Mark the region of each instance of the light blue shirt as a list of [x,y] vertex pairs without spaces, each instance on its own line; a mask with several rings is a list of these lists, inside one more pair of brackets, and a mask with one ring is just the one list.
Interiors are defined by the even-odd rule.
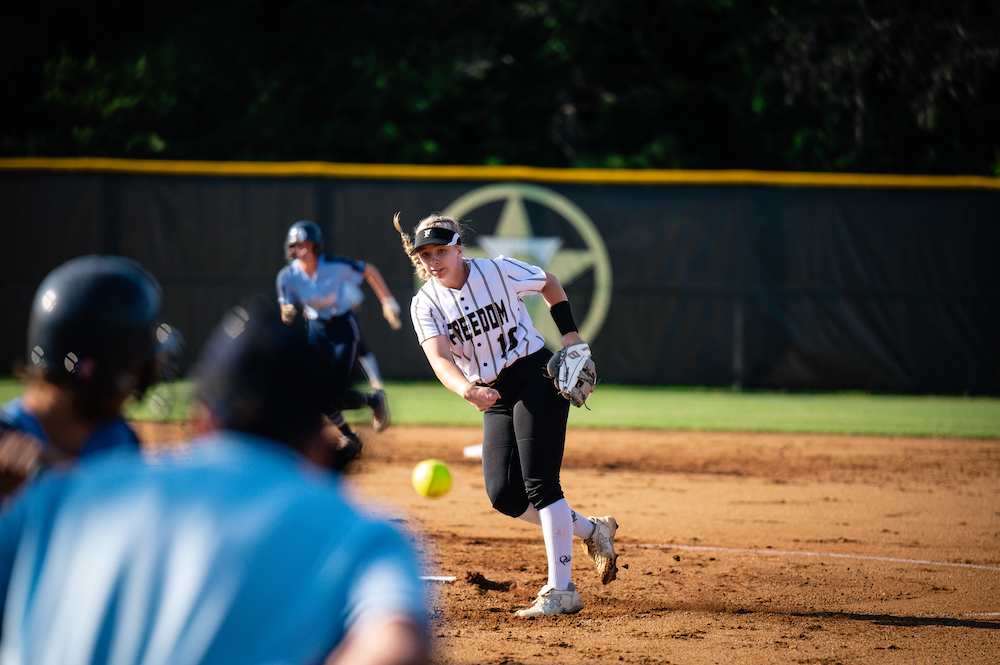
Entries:
[[316,273],[311,277],[303,270],[299,261],[295,260],[278,272],[276,281],[279,304],[292,304],[301,306],[307,319],[316,320],[324,320],[345,314],[351,309],[352,302],[347,289],[362,283],[365,263],[340,257],[320,256]]
[[[81,447],[77,457],[83,458],[105,450],[121,447],[136,449],[140,446],[139,438],[123,417],[119,416],[111,420],[97,425]],[[26,407],[22,398],[18,397],[5,404],[0,411],[0,427],[7,427],[30,434],[42,444],[43,449],[51,450],[53,445],[37,416]],[[0,498],[5,498],[4,494],[0,491]]]
[[268,440],[228,432],[194,441],[190,447],[149,454],[120,450],[94,456],[72,469],[51,472],[31,487],[0,519],[0,597],[3,601],[0,664],[41,664],[142,663],[147,664],[320,663],[356,621],[402,613],[424,623],[427,603],[414,547],[392,526],[350,505],[336,476],[308,464],[296,452]]
[[[79,453],[79,457],[85,457],[96,452],[121,446],[136,448],[140,445],[138,437],[123,417],[119,416],[114,419],[98,425],[84,443]],[[25,432],[32,435],[46,447],[52,447],[50,439],[35,415],[25,407],[23,399],[19,397],[5,404],[0,412],[0,422],[4,423],[16,430]]]

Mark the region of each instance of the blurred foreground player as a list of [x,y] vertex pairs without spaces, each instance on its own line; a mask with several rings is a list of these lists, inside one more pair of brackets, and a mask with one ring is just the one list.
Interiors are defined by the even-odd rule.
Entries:
[[39,470],[51,464],[71,461],[106,449],[118,447],[137,448],[139,440],[121,414],[129,397],[139,398],[178,351],[176,333],[167,325],[158,325],[162,296],[160,286],[154,277],[137,263],[124,257],[91,255],[73,259],[51,271],[38,288],[30,314],[25,372],[27,384],[22,396],[7,403],[0,412],[0,493],[6,496]]
[[2,663],[162,663],[403,664],[427,662],[426,602],[414,550],[394,527],[351,506],[343,492],[338,475],[307,460],[316,448],[324,455],[331,448],[317,438],[323,424],[320,368],[303,327],[282,325],[276,304],[256,304],[230,311],[208,342],[195,369],[199,437],[185,447],[170,447],[153,452],[111,451],[59,472],[52,471],[32,485],[0,519],[0,599],[4,600],[0,652]]

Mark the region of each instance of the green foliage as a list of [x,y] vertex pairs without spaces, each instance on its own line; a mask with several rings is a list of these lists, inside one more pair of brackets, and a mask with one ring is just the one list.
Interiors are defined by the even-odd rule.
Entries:
[[19,3],[0,26],[0,60],[8,99],[0,126],[0,154],[11,156],[97,156],[240,160],[315,160],[376,163],[513,164],[565,167],[657,168],[748,168],[792,170],[995,174],[1000,146],[996,109],[1000,107],[1000,14],[997,4],[963,0],[956,3],[836,0],[822,3],[780,0],[768,4],[694,0],[561,0],[506,2],[471,0],[385,0],[379,3],[222,1],[206,3],[177,0],[166,10],[157,3]]

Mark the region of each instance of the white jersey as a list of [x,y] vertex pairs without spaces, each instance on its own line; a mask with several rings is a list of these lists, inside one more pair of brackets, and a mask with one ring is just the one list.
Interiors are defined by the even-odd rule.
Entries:
[[519,359],[541,350],[546,343],[543,337],[534,327],[521,298],[540,292],[547,278],[543,269],[520,261],[500,256],[495,259],[470,259],[470,275],[461,289],[445,288],[432,277],[411,300],[411,317],[419,343],[441,334],[448,337],[455,362],[470,382],[492,383],[503,369]]

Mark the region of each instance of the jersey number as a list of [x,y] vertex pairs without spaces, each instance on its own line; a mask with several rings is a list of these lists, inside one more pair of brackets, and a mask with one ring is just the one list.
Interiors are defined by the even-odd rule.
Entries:
[[501,357],[506,358],[508,353],[514,350],[517,346],[517,342],[515,334],[516,332],[516,328],[512,328],[507,331],[506,335],[502,333],[497,339],[502,351]]

